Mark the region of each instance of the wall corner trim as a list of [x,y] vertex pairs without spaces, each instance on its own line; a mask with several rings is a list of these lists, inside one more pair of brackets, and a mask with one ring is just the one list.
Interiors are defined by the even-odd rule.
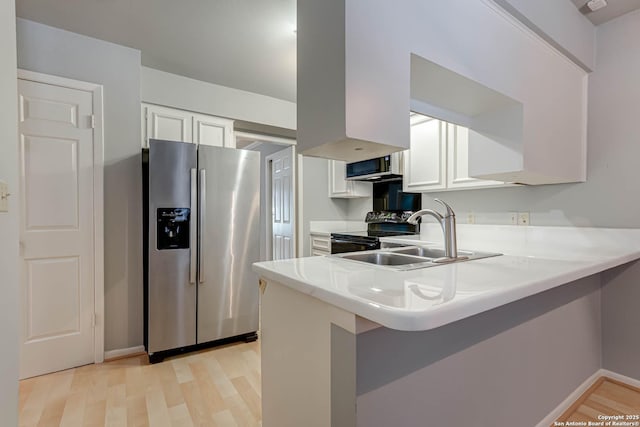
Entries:
[[123,358],[141,354],[146,353],[145,349],[143,345],[126,348],[110,350],[104,352],[104,361],[107,362],[111,360]]

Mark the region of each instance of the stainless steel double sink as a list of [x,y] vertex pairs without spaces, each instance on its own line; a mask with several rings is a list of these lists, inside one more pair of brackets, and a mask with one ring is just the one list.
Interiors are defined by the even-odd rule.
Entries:
[[432,267],[450,263],[474,260],[484,258],[502,255],[498,253],[476,252],[458,250],[458,258],[451,258],[445,257],[445,253],[443,249],[423,246],[407,246],[409,247],[390,248],[381,250],[336,254],[332,256],[347,260],[383,266],[391,269],[403,271],[422,268]]

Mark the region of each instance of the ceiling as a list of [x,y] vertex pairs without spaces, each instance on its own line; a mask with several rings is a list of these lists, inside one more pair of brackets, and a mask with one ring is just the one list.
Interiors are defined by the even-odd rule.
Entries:
[[138,49],[142,52],[142,65],[196,79],[296,102],[296,0],[49,0],[18,0],[16,4],[17,16],[48,25]]
[[[52,26],[138,49],[142,52],[142,65],[200,80],[296,102],[296,0],[33,0],[20,0],[16,2],[17,16]],[[609,4],[605,8],[585,15],[596,25],[640,7],[640,0],[607,0]],[[583,12],[587,0],[570,0]]]
[[640,8],[640,0],[607,0],[608,5],[592,13],[586,6],[587,0],[571,0],[578,8],[595,26],[606,22],[632,11]]

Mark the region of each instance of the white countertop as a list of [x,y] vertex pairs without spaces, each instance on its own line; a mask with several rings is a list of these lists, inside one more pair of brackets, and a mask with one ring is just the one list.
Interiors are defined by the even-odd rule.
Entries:
[[[506,304],[640,258],[640,229],[609,229],[597,228],[458,225],[458,248],[467,250],[501,252],[502,256],[401,272],[378,266],[326,256],[254,263],[254,269],[260,276],[280,283],[392,329],[415,331],[432,329]],[[438,245],[437,240],[442,240],[441,231],[436,227],[427,226],[421,236],[385,238],[381,241],[414,244]]]

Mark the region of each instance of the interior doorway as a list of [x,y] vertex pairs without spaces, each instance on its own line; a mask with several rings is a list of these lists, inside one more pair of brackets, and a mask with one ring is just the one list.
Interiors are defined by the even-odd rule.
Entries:
[[296,183],[296,174],[297,166],[295,148],[296,141],[291,139],[244,132],[236,132],[236,148],[257,151],[261,152],[260,219],[260,261],[295,257],[297,252],[296,243]]
[[295,229],[294,212],[295,190],[294,182],[295,170],[294,160],[296,156],[292,145],[266,157],[268,179],[270,178],[271,197],[267,197],[271,203],[271,231],[269,235],[271,242],[271,259],[276,260],[287,259],[295,257]]

